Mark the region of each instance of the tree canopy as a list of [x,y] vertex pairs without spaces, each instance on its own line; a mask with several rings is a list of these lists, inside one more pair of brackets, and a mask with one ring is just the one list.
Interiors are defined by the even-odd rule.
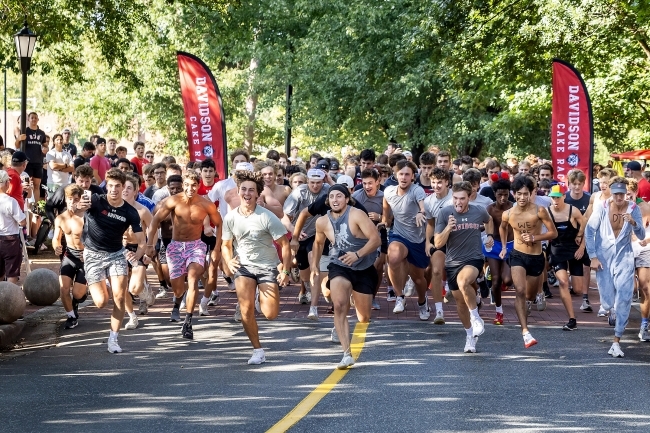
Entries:
[[230,148],[246,143],[254,149],[279,147],[283,141],[285,87],[294,85],[293,112],[294,141],[310,148],[334,152],[343,146],[382,148],[390,138],[419,151],[433,145],[474,156],[536,153],[548,157],[551,102],[551,59],[558,57],[573,64],[583,73],[592,101],[597,139],[611,151],[650,147],[650,76],[649,7],[648,2],[611,0],[440,0],[420,3],[406,0],[264,0],[254,1],[124,0],[29,0],[0,3],[0,53],[4,55],[4,65],[17,71],[13,38],[25,18],[39,36],[29,91],[39,95],[39,109],[51,111],[86,135],[100,130],[115,136],[136,128],[151,131],[163,138],[170,151],[184,152],[185,133],[175,54],[178,49],[198,55],[212,68],[223,94]]

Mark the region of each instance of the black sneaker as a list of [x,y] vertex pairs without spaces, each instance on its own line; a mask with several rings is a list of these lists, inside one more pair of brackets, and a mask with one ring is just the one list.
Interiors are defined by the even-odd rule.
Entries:
[[192,325],[188,323],[184,323],[182,329],[182,334],[183,338],[190,339],[190,340],[193,339],[193,334]]
[[562,329],[566,331],[570,331],[578,329],[577,328],[577,324],[576,319],[572,318],[570,319],[569,319],[568,323],[564,325]]
[[177,308],[173,308],[170,318],[170,322],[178,322],[181,320],[180,315],[180,310]]
[[68,317],[65,324],[65,329],[72,329],[78,326],[78,322],[77,319],[78,318]]
[[72,301],[73,312],[75,316],[75,318],[79,319],[78,309],[78,305],[79,305],[77,301],[73,298]]
[[553,298],[553,294],[552,293],[548,287],[545,287],[544,290],[544,294],[545,298],[549,298],[547,299]]

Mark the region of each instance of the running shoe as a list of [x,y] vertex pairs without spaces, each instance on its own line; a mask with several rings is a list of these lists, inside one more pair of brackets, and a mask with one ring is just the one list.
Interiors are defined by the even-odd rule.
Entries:
[[414,282],[410,276],[409,275],[408,279],[405,284],[404,288],[403,295],[407,297],[413,296],[415,292],[415,286]]
[[218,303],[219,298],[219,294],[217,290],[215,289],[210,296],[207,305],[210,306],[216,306]]
[[430,310],[428,304],[428,300],[425,300],[425,301],[424,305],[419,305],[419,316],[420,320],[425,321],[429,319],[430,315]]
[[380,310],[381,308],[379,303],[377,299],[375,298],[373,298],[372,303],[372,307],[371,305],[372,310]]
[[614,308],[612,308],[609,315],[608,320],[609,325],[613,327],[616,325],[616,312]]
[[227,286],[227,290],[231,292],[235,292],[236,291],[236,287],[234,281],[231,281]]
[[570,318],[567,324],[564,325],[562,329],[566,331],[572,331],[577,329],[577,323],[575,318]]
[[203,281],[199,279],[198,283],[197,284],[197,285],[199,289],[203,289],[204,287]]
[[210,316],[210,314],[208,308],[208,301],[201,300],[200,304],[199,305],[199,316]]
[[446,280],[445,283],[443,290],[443,301],[444,303],[448,303],[449,301],[449,297],[452,297],[451,292],[449,288],[448,283]]
[[586,313],[592,312],[593,310],[588,299],[583,299],[582,304],[580,307],[580,310]]
[[480,294],[477,294],[476,297],[477,310],[478,308],[479,312],[482,307],[482,299]]
[[464,350],[464,353],[476,353],[476,345],[478,338],[478,337],[471,336],[467,335],[466,338],[466,342]]
[[255,349],[253,350],[253,354],[249,360],[248,359],[248,364],[251,365],[259,365],[263,363],[265,363],[265,355],[264,350],[260,348],[261,349]]
[[544,286],[546,287],[543,287],[543,291],[545,298],[553,298],[553,295],[548,286]]
[[444,313],[442,310],[438,310],[440,311],[437,311],[433,323],[439,325],[443,325],[445,324]]
[[633,302],[638,302],[639,300],[639,291],[635,289],[633,292],[632,301]]
[[117,338],[113,339],[109,337],[107,347],[109,353],[121,353],[122,351],[121,347],[119,346]]
[[389,289],[387,292],[387,302],[395,302],[396,300],[396,295],[394,291],[395,290]]
[[571,296],[577,296],[578,294],[578,293],[574,291],[573,287],[569,287],[569,292]]
[[648,326],[646,325],[645,327],[641,327],[638,336],[640,340],[641,341],[650,341],[650,331],[648,330]]
[[624,353],[621,349],[620,344],[615,342],[612,345],[608,352],[608,354],[615,358],[620,358],[624,357]]
[[525,348],[529,348],[537,344],[537,340],[533,338],[531,334],[528,331],[527,333],[523,335],[524,344]]
[[598,313],[598,317],[607,317],[607,310],[604,309],[601,304]]
[[352,366],[355,362],[349,351],[345,352],[342,359],[337,366],[337,369],[342,370],[346,369]]
[[545,310],[547,306],[546,298],[544,294],[545,293],[538,293],[536,299],[537,310],[539,311],[543,311]]
[[306,292],[301,295],[298,296],[298,302],[301,304],[309,304],[310,302],[310,301],[307,296],[307,294]]
[[158,293],[155,295],[156,299],[163,299],[167,297],[167,290],[163,287],[161,286],[159,289]]
[[477,337],[481,336],[484,332],[484,323],[483,319],[479,317],[477,318],[473,316],[471,318],[471,324],[473,331],[473,337]]
[[156,298],[151,287],[148,282],[145,281],[144,286],[144,293],[140,295],[140,299],[144,298],[147,304],[147,306],[151,306],[154,305]]
[[255,308],[258,313],[262,313],[260,303],[259,296],[260,298],[259,288],[256,288],[255,301]]
[[397,297],[394,308],[393,313],[398,314],[404,312],[405,308],[405,298],[403,297]]
[[170,322],[178,322],[181,320],[180,315],[180,310],[176,308],[173,308],[172,311],[170,318]]
[[237,303],[235,308],[235,312],[233,318],[236,322],[241,322],[242,320],[241,312],[240,308],[239,303]]
[[183,310],[186,309],[186,300],[187,292],[185,292],[183,296],[181,301],[179,310]]
[[78,309],[79,303],[73,296],[72,303],[73,311],[75,318],[79,319]]
[[503,325],[504,321],[504,317],[503,313],[501,313],[497,312],[496,315],[495,319],[493,320],[493,324],[496,325]]
[[555,286],[559,286],[559,283],[555,275],[555,272],[551,269],[550,269],[547,274],[547,281],[549,285]]
[[78,322],[77,318],[71,317],[68,316],[66,320],[65,327],[65,329],[72,329],[78,326]]
[[144,297],[140,297],[138,309],[138,314],[142,315],[146,315],[148,312],[148,306],[146,301]]
[[291,269],[291,278],[294,284],[299,282],[300,280],[300,272],[298,268],[296,267],[295,267]]
[[139,323],[137,316],[129,316],[129,320],[125,327],[126,330],[131,330],[136,329]]
[[307,317],[309,319],[314,321],[318,321],[319,319],[317,308],[316,306],[310,306],[309,313]]
[[527,309],[527,316],[530,316],[532,309],[532,301],[528,301],[527,299],[526,303]]
[[193,338],[193,331],[192,326],[190,323],[184,322],[182,328],[182,336],[183,338],[192,340]]
[[336,328],[332,328],[331,333],[331,342],[334,343],[340,343],[340,340],[337,333]]

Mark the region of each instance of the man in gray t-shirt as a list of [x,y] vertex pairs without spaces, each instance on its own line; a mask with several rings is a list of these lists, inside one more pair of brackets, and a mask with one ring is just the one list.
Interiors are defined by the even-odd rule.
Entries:
[[476,342],[478,338],[484,331],[484,324],[478,313],[476,302],[476,293],[472,285],[476,280],[484,262],[481,245],[481,229],[484,224],[487,235],[485,244],[486,248],[492,248],[493,243],[492,234],[494,230],[492,220],[486,210],[480,206],[470,205],[469,198],[472,193],[472,185],[468,182],[460,182],[453,185],[452,190],[452,198],[453,204],[441,209],[436,222],[435,233],[435,247],[440,249],[443,245],[447,246],[445,265],[449,287],[457,303],[457,309],[459,317],[466,331],[466,343],[464,351],[474,353],[476,349]]

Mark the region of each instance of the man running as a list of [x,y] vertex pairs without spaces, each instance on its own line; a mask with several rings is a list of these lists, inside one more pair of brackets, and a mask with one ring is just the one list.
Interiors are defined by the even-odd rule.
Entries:
[[[514,236],[514,248],[511,252],[509,262],[516,293],[515,308],[522,330],[522,334],[525,348],[530,348],[537,343],[528,330],[527,317],[540,286],[540,279],[545,267],[546,262],[542,250],[542,241],[557,238],[557,232],[546,209],[535,204],[531,199],[535,186],[533,178],[525,175],[517,175],[514,180],[511,187],[514,192],[517,205],[504,213],[500,227],[500,239],[507,239],[509,226],[513,228]],[[507,252],[507,245],[503,243],[499,258],[505,259]],[[542,234],[542,225],[547,228],[547,232]]]
[[[156,296],[157,300],[167,297],[167,290],[171,285],[169,274],[169,270],[166,251],[172,240],[173,231],[171,215],[168,215],[165,219],[160,221],[160,238],[157,244],[157,259],[160,264],[163,279],[160,283],[160,287],[159,292]],[[167,182],[166,186],[171,196],[177,195],[183,191],[183,179],[181,175],[172,175],[167,178]],[[161,204],[166,198],[157,204],[154,210],[153,215],[160,209]]]
[[615,327],[614,342],[607,353],[614,357],[623,357],[624,354],[620,347],[620,339],[628,322],[634,285],[634,255],[631,239],[632,232],[641,242],[645,239],[645,232],[641,211],[635,203],[625,199],[627,191],[627,179],[617,176],[610,179],[609,190],[612,197],[599,206],[595,206],[592,214],[588,221],[585,231],[587,251],[591,260],[591,268],[596,270],[596,275],[601,304],[605,311],[609,310],[609,324]]
[[491,218],[484,207],[470,204],[470,197],[474,188],[469,182],[462,182],[452,185],[452,198],[453,204],[440,209],[436,222],[434,245],[439,249],[446,245],[445,269],[447,274],[449,287],[457,303],[457,309],[459,317],[466,331],[465,353],[475,353],[477,338],[484,333],[484,322],[480,317],[476,303],[476,297],[473,285],[483,266],[484,260],[482,252],[481,229],[484,224],[487,233],[485,245],[488,249],[494,245],[493,236],[494,227]]
[[372,297],[378,278],[374,265],[381,242],[378,232],[370,218],[363,211],[349,207],[350,197],[349,189],[342,185],[338,184],[331,187],[328,192],[328,203],[331,209],[316,221],[316,231],[311,269],[312,279],[317,281],[320,270],[319,265],[320,257],[326,238],[331,242],[330,254],[332,258],[328,267],[329,279],[328,283],[334,307],[334,322],[336,331],[344,353],[343,358],[337,366],[338,369],[346,369],[354,364],[350,349],[350,333],[347,315],[350,307],[350,297],[353,297],[359,323],[366,323],[370,321]]
[[204,229],[203,224],[205,217],[209,216],[211,224],[215,226],[216,241],[215,256],[220,250],[222,219],[213,203],[197,194],[200,178],[196,171],[189,171],[183,177],[183,192],[169,198],[163,202],[153,219],[147,234],[147,255],[151,256],[155,253],[154,243],[157,238],[157,232],[160,222],[164,220],[171,214],[173,230],[172,240],[168,247],[166,252],[172,288],[176,297],[170,320],[175,321],[180,320],[180,303],[185,291],[185,278],[187,275],[188,289],[186,304],[186,316],[182,329],[182,338],[193,339],[192,319],[198,291],[198,280],[203,273],[207,247],[200,239]]
[[[84,226],[84,212],[77,207],[84,192],[83,188],[75,183],[64,187],[64,192],[67,209],[56,217],[54,224],[54,236],[52,240],[52,246],[57,256],[63,256],[60,269],[61,300],[67,316],[65,329],[74,329],[78,324],[78,305],[86,300],[87,294],[87,283],[84,270],[83,255],[84,245],[81,240]],[[65,236],[65,247],[62,243],[62,236]]]
[[[261,311],[268,320],[276,319],[279,311],[279,295],[278,284],[285,286],[289,281],[289,270],[291,266],[291,251],[286,235],[286,229],[280,220],[270,211],[258,205],[257,201],[264,188],[264,182],[259,174],[248,171],[238,171],[236,176],[241,204],[224,218],[222,252],[223,260],[234,275],[236,291],[241,314],[241,320],[245,331],[254,348],[252,357],[248,360],[248,364],[257,365],[265,362],[265,354],[259,341],[258,328],[255,317],[256,287],[259,291],[259,306]],[[282,268],[278,269],[279,262],[277,252],[273,245],[274,241],[280,244],[282,249]]]
[[[123,352],[118,343],[118,335],[125,313],[125,296],[127,291],[128,275],[127,260],[134,262],[141,259],[144,252],[146,242],[140,223],[140,217],[135,208],[123,200],[122,193],[127,176],[118,169],[110,169],[105,176],[107,195],[92,194],[90,200],[85,194],[77,208],[86,210],[82,241],[85,247],[83,255],[86,280],[95,305],[99,308],[103,308],[108,304],[109,296],[105,279],[110,278],[114,304],[111,319],[111,329],[107,345],[109,353],[118,353]],[[139,246],[136,252],[123,250],[122,234],[131,227]]]

